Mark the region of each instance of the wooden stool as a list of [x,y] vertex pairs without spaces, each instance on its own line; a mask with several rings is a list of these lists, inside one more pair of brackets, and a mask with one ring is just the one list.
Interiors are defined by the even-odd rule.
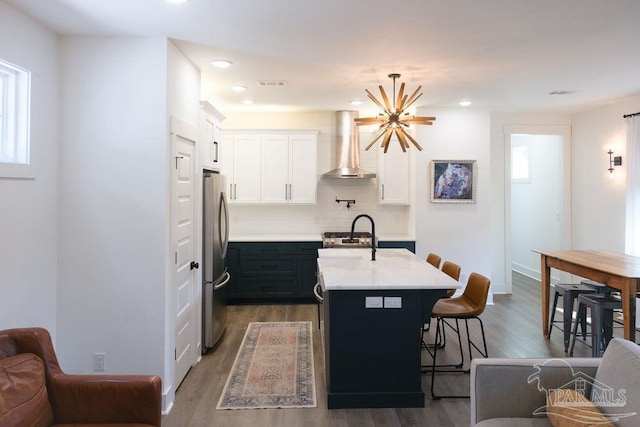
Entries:
[[578,323],[580,316],[586,316],[586,309],[589,308],[591,316],[592,357],[601,357],[601,352],[605,350],[613,334],[613,310],[622,309],[622,301],[609,295],[597,294],[582,294],[578,296],[578,314],[573,329],[573,337],[571,342],[570,355],[573,356]]
[[[558,297],[562,295],[563,301],[563,317],[564,347],[565,354],[568,351],[571,337],[571,331],[575,302],[579,295],[584,294],[595,294],[596,290],[593,286],[584,284],[556,284],[553,304],[547,337],[549,340],[554,325],[554,321],[558,302]],[[586,317],[583,317],[580,322],[583,337],[586,337]]]

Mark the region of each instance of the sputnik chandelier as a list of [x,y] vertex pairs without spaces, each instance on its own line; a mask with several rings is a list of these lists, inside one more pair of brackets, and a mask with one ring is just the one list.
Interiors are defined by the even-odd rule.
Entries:
[[411,96],[404,94],[405,82],[401,84],[399,92],[396,98],[396,80],[401,74],[393,73],[387,76],[393,80],[393,96],[392,100],[395,100],[395,105],[391,103],[382,85],[379,88],[384,104],[377,100],[369,91],[365,89],[368,96],[377,106],[383,110],[377,117],[365,118],[354,118],[356,126],[379,124],[379,128],[378,132],[370,143],[366,148],[367,151],[373,146],[376,141],[383,137],[381,147],[387,152],[390,140],[394,134],[395,134],[404,153],[409,146],[408,140],[412,142],[419,151],[423,149],[407,130],[411,124],[420,125],[432,125],[436,117],[417,117],[405,111],[423,94],[419,93],[421,86],[416,89]]

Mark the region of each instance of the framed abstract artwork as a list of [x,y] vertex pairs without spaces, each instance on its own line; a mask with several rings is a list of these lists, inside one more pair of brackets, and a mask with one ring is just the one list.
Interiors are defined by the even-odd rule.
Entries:
[[430,198],[432,203],[475,203],[476,199],[477,175],[477,165],[475,160],[431,160]]

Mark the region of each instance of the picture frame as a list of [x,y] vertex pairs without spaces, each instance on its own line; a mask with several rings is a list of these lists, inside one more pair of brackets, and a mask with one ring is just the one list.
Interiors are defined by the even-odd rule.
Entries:
[[477,164],[476,160],[432,160],[430,170],[430,199],[432,203],[476,203],[477,185]]

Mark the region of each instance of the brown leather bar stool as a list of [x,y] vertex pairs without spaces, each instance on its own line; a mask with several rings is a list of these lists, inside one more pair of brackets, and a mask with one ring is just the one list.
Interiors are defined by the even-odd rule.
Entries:
[[[464,357],[459,320],[464,320],[466,331],[469,357],[473,358],[472,347],[483,357],[489,357],[483,323],[479,316],[485,310],[490,284],[490,280],[486,277],[475,272],[470,275],[463,294],[458,297],[450,298],[443,298],[437,301],[432,310],[432,317],[437,319],[436,332],[436,343],[440,342],[440,334],[444,332],[446,326],[457,334],[460,351],[460,363],[451,365],[437,365],[438,344],[433,347],[433,353],[429,350],[434,360],[430,369],[422,372],[432,372],[431,392],[433,399],[437,400],[443,398],[466,398],[470,396],[448,395],[436,395],[435,390],[435,372],[448,372],[469,373],[469,369],[464,369]],[[482,349],[470,338],[468,321],[475,318],[480,326],[482,341]],[[456,321],[454,327],[448,320]],[[442,323],[442,332],[440,326]]]
[[[442,265],[441,271],[453,278],[454,280],[458,281],[460,276],[461,271],[461,267],[454,263],[449,261],[445,261]],[[447,291],[447,297],[452,297],[455,293],[456,289],[451,289]]]
[[441,258],[439,255],[433,253],[429,253],[425,261],[437,268],[440,268]]
[[[596,289],[592,286],[588,285],[582,284],[556,284],[553,303],[547,336],[550,339],[553,327],[559,328],[554,324],[558,322],[563,322],[564,344],[564,352],[568,352],[569,345],[571,340],[571,333],[575,303],[580,294],[596,294]],[[559,297],[562,297],[563,311],[563,319],[560,321],[555,321],[557,306]],[[584,338],[586,335],[586,317],[580,319],[581,330]]]
[[[445,261],[442,265],[441,271],[458,281],[461,271],[461,267],[454,263],[449,261]],[[424,341],[424,332],[427,332],[430,328],[430,319],[425,328],[423,325],[422,334],[422,343],[423,347],[427,345]],[[452,297],[455,293],[457,289],[451,289],[447,290],[446,297]],[[430,256],[438,257],[437,262],[439,265],[440,260],[439,256],[430,253]],[[427,258],[427,262],[429,262],[429,258]]]

